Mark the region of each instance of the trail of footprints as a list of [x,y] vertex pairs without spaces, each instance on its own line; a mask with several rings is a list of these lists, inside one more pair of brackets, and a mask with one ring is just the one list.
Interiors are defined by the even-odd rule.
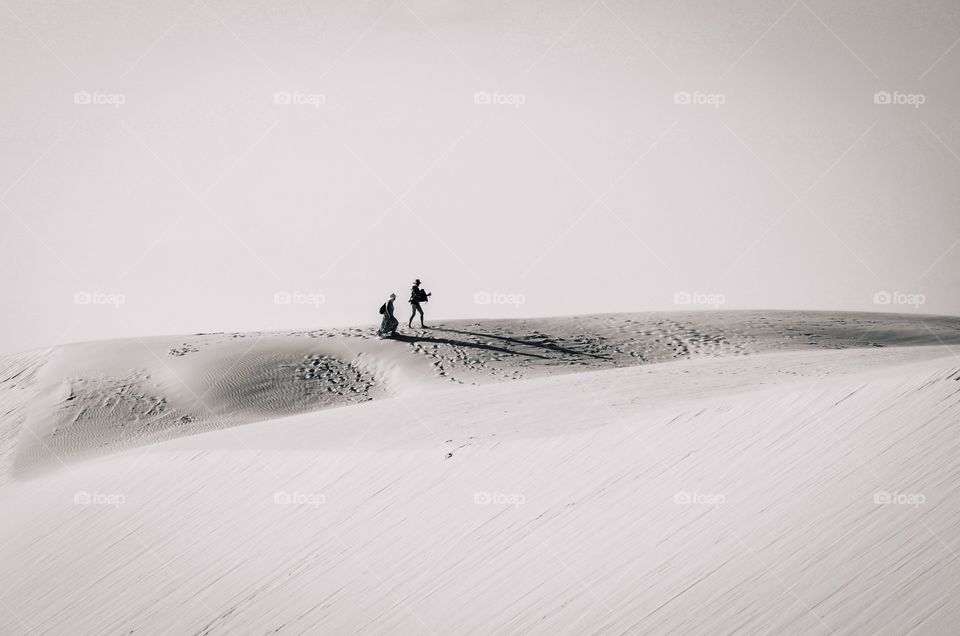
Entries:
[[316,396],[341,396],[351,402],[372,400],[371,392],[375,383],[373,375],[335,357],[323,355],[307,355],[294,370],[294,380],[303,385],[308,394]]
[[[430,358],[439,375],[463,383],[482,376],[499,380],[516,379],[553,373],[569,367],[607,368],[698,357],[744,355],[751,353],[750,337],[737,335],[732,338],[708,333],[689,324],[667,319],[644,321],[613,319],[605,325],[602,317],[587,322],[578,334],[565,337],[551,336],[538,329],[508,330],[487,326],[483,335],[455,334],[461,343],[418,341],[412,344],[413,352]],[[444,340],[454,340],[445,334]],[[522,323],[512,327],[525,327]]]

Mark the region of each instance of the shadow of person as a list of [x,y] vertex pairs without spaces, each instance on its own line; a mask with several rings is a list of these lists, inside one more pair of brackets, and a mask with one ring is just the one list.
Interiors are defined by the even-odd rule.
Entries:
[[495,339],[523,346],[543,349],[567,355],[578,357],[588,357],[598,359],[611,359],[610,357],[598,354],[594,354],[563,347],[550,343],[539,342],[534,340],[528,340],[492,334],[440,327],[434,327],[433,331],[441,331],[478,337]]
[[426,336],[410,335],[398,333],[390,338],[393,340],[410,343],[424,343],[443,344],[458,347],[480,349],[510,355],[541,359],[550,359],[544,356],[486,344],[445,338],[437,338]]

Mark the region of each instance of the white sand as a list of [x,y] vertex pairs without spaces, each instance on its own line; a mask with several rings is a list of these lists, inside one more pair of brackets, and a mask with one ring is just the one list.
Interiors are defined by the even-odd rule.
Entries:
[[[866,314],[734,312],[715,314],[651,314],[447,324],[400,342],[376,340],[367,329],[291,334],[226,334],[80,344],[0,360],[0,449],[2,453],[0,634],[239,633],[891,633],[951,633],[960,614],[959,506],[953,493],[960,473],[960,319]],[[877,504],[877,492],[902,503]]]

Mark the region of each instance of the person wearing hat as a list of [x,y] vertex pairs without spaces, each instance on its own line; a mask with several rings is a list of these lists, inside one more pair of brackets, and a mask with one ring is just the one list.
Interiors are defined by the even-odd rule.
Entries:
[[399,325],[399,321],[394,317],[394,302],[396,298],[396,293],[391,293],[387,301],[381,306],[380,311],[382,315],[381,326],[377,333],[382,337],[396,336],[396,330]]
[[420,303],[427,302],[431,293],[426,292],[420,288],[421,283],[420,279],[416,279],[413,284],[409,300],[412,309],[411,316],[408,322],[408,328],[412,328],[412,321],[419,312],[421,328],[426,328],[424,322],[424,314]]

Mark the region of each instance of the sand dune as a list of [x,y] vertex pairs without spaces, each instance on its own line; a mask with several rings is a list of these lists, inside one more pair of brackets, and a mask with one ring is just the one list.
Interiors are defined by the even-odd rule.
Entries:
[[25,426],[13,465],[18,474],[57,466],[72,459],[111,452],[181,436],[418,391],[689,359],[752,355],[763,352],[960,344],[960,321],[951,318],[864,314],[835,315],[813,312],[732,312],[707,314],[645,314],[439,324],[434,329],[405,332],[395,340],[377,340],[371,328],[282,333],[212,334],[85,343],[10,359],[3,377],[12,381],[24,373],[35,375],[29,409],[12,408],[5,419],[7,427]]
[[87,343],[7,357],[0,368],[4,510],[0,555],[9,590],[1,599],[0,633],[731,633],[948,633],[960,614],[956,598],[960,509],[954,500],[960,404],[960,318],[807,312],[725,312],[627,315],[451,323],[381,341],[368,329],[260,334],[217,334]]

